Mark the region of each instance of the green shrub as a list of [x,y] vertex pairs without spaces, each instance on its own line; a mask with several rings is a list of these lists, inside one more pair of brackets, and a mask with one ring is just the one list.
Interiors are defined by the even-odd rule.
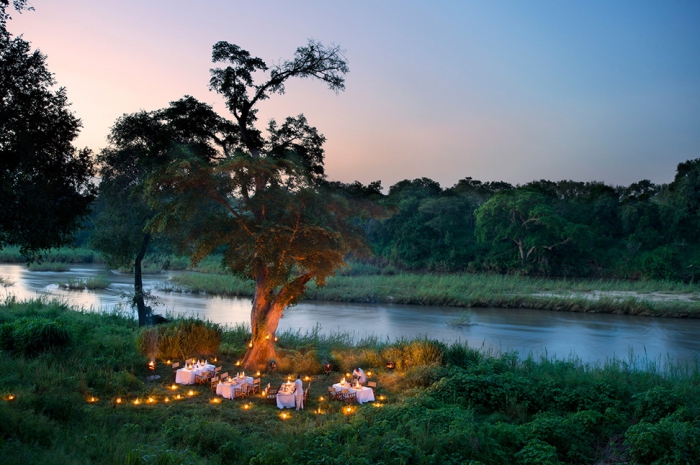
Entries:
[[444,363],[447,365],[453,365],[464,368],[478,364],[482,358],[482,354],[476,349],[471,348],[464,344],[455,342],[446,349],[444,355]]
[[635,418],[649,422],[656,422],[676,411],[681,403],[679,398],[670,390],[660,386],[657,386],[642,393],[634,395],[632,404],[634,409]]
[[700,453],[700,429],[692,423],[680,421],[672,415],[662,419],[657,423],[651,423],[643,421],[629,428],[625,434],[625,442],[629,447],[629,454],[634,463],[644,464],[659,463],[687,464],[696,463]]
[[532,439],[514,456],[518,464],[527,465],[555,465],[561,463],[558,459],[556,447],[553,446],[539,439]]
[[202,456],[209,456],[221,454],[228,459],[235,456],[240,456],[246,449],[237,428],[224,422],[211,419],[202,419],[194,422],[189,416],[173,416],[167,420],[163,426],[163,431],[168,443],[174,446],[184,446]]
[[71,339],[69,330],[61,322],[39,317],[32,317],[30,318],[21,318],[16,320],[11,324],[5,324],[0,331],[1,343],[3,350],[10,350],[28,356],[33,356],[46,351],[61,350],[67,347],[70,343]]
[[167,324],[143,328],[139,332],[137,338],[137,349],[144,355],[150,358],[171,359],[216,355],[221,344],[222,331],[220,326],[213,323],[192,319],[184,319]]

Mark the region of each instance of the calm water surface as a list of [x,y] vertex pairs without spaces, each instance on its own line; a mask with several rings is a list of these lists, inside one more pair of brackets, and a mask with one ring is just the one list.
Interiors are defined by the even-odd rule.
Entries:
[[[548,354],[561,359],[574,355],[587,362],[603,361],[615,357],[627,360],[630,355],[663,362],[669,357],[675,360],[692,360],[700,351],[700,320],[640,317],[621,315],[570,313],[520,309],[482,308],[470,309],[472,326],[457,327],[453,325],[466,311],[459,308],[380,304],[348,304],[329,302],[307,302],[287,310],[280,324],[280,330],[291,329],[305,331],[320,325],[322,332],[351,332],[357,337],[372,335],[392,339],[403,337],[425,336],[445,341],[464,341],[470,345],[500,351],[515,350],[523,354]],[[21,265],[0,264],[0,275],[13,281],[14,285],[5,289],[0,288],[0,295],[14,294],[19,300],[44,295],[61,298],[72,304],[98,310],[108,310],[124,302],[123,293],[133,290],[133,275],[108,272],[99,265],[76,265],[67,272],[31,272]],[[155,310],[161,313],[189,314],[224,324],[249,323],[250,299],[221,297],[181,293],[165,293],[153,290],[163,304]],[[69,291],[60,289],[56,283],[70,279],[95,276],[107,273],[112,284],[107,289],[98,291]],[[151,289],[172,276],[174,272],[144,276],[144,286]]]

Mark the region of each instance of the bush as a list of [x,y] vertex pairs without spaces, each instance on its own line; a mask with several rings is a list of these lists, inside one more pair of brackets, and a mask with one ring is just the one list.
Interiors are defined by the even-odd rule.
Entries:
[[39,317],[19,319],[10,324],[5,324],[0,326],[0,345],[3,350],[10,351],[28,356],[33,356],[46,351],[59,350],[66,348],[70,343],[71,338],[69,330],[60,322]]
[[442,364],[444,352],[446,351],[446,345],[440,342],[433,340],[418,340],[407,343],[403,342],[398,343],[383,350],[381,353],[385,360],[390,360],[395,361],[397,370],[404,371],[416,366],[424,366],[436,364]]
[[629,447],[629,454],[634,463],[646,464],[657,463],[676,463],[680,464],[695,463],[700,455],[700,429],[689,422],[682,422],[673,416],[669,416],[656,423],[642,422],[629,428],[625,434],[625,442]]
[[217,353],[221,344],[222,331],[219,325],[192,319],[186,319],[167,324],[142,328],[137,337],[137,347],[140,352],[149,358],[172,359],[180,358],[182,359],[194,356],[211,356]]

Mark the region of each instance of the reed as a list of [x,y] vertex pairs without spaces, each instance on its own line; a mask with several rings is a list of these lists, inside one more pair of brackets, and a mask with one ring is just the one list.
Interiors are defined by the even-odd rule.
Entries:
[[[400,274],[396,275],[352,276],[339,276],[328,279],[327,286],[320,288],[310,284],[305,299],[344,302],[392,303],[434,306],[527,308],[557,311],[630,314],[635,315],[677,317],[700,317],[700,286],[672,281],[641,281],[550,279],[503,275],[467,274],[442,275],[430,274]],[[172,287],[182,291],[201,292],[217,295],[240,296],[252,296],[253,284],[234,276],[197,273],[189,273],[172,277],[172,282],[162,288]]]

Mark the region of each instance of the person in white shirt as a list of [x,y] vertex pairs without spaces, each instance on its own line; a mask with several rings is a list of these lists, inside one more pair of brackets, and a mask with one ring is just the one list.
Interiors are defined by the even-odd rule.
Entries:
[[303,383],[300,378],[300,375],[297,375],[297,378],[295,382],[295,398],[296,410],[303,409],[303,394],[304,396],[303,387]]
[[353,376],[357,378],[359,383],[362,385],[366,385],[367,381],[367,379],[366,375],[362,369],[358,367],[353,370]]

